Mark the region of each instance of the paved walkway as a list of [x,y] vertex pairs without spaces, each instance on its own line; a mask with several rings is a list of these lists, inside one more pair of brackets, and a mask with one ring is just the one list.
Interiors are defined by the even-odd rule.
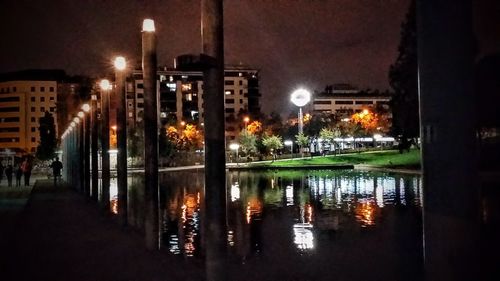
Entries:
[[38,180],[33,188],[31,195],[24,210],[16,214],[15,220],[4,220],[0,217],[1,232],[0,251],[0,279],[5,281],[10,280],[170,280],[202,280],[200,269],[187,268],[182,259],[169,256],[159,251],[146,251],[142,235],[132,230],[119,227],[114,218],[103,214],[94,202],[89,201],[67,187],[54,187],[51,180]]

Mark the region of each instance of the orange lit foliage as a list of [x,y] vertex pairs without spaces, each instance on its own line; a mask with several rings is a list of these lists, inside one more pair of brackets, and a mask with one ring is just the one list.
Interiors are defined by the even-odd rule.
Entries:
[[253,121],[247,126],[247,130],[249,133],[254,135],[262,131],[262,123],[258,121]]
[[110,139],[110,148],[117,148],[117,136],[116,132],[112,129],[111,128],[109,133]]
[[183,150],[190,150],[200,148],[202,145],[203,136],[201,132],[197,130],[195,125],[187,124],[184,128],[179,130],[172,126],[167,127],[167,135],[171,142],[175,144],[176,149]]
[[372,131],[376,129],[379,125],[378,124],[379,120],[378,115],[366,109],[361,112],[353,114],[351,117],[351,121],[357,124],[360,124],[362,128],[366,130],[367,131]]

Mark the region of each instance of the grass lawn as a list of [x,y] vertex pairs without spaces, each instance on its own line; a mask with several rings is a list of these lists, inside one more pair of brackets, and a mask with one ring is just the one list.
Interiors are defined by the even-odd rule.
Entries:
[[420,168],[420,150],[413,149],[408,153],[401,154],[396,150],[357,153],[334,156],[307,158],[300,158],[292,160],[278,161],[273,163],[259,164],[257,163],[252,165],[282,166],[297,166],[314,165],[337,164],[365,164],[390,168]]

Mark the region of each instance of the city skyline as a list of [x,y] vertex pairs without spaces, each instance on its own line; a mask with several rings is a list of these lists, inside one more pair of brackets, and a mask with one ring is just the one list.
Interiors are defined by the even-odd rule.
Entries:
[[[299,87],[306,87],[312,90],[321,90],[328,84],[347,82],[360,88],[389,89],[387,74],[390,64],[396,60],[400,28],[410,1],[273,1],[226,1],[225,6],[225,64],[244,64],[261,70],[261,85],[263,112],[268,113],[274,110],[285,115],[296,109],[291,103],[284,103],[292,91]],[[172,66],[175,57],[182,54],[199,53],[201,49],[199,1],[113,1],[94,2],[90,5],[78,2],[69,4],[64,1],[53,0],[42,3],[22,1],[0,4],[3,24],[1,30],[10,41],[2,49],[0,73],[32,68],[62,68],[72,75],[101,76],[112,73],[111,57],[120,54],[127,56],[135,67],[140,67],[140,22],[145,16],[155,19],[158,28],[159,65]]]

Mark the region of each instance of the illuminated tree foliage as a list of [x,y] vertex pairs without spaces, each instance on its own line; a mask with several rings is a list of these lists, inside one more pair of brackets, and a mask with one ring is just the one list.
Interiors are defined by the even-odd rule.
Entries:
[[257,144],[257,137],[253,134],[250,132],[246,130],[242,130],[239,135],[239,143],[241,147],[242,152],[243,152],[247,155],[254,153],[257,149],[256,142]]
[[248,133],[255,135],[261,132],[262,132],[262,123],[258,121],[254,121],[249,124],[248,123],[246,130],[247,128]]
[[268,151],[274,151],[283,147],[283,142],[281,136],[271,135],[269,136],[265,135],[262,140],[262,144],[265,146]]
[[366,109],[361,112],[353,114],[351,117],[351,122],[357,123],[358,124],[364,129],[367,134],[369,134],[374,131],[379,127],[379,117],[373,112]]
[[176,149],[181,150],[186,150],[186,151],[198,149],[202,147],[203,136],[201,132],[197,130],[196,126],[191,124],[187,124],[184,128],[179,130],[172,126],[167,127],[167,135],[169,140],[175,145]]

